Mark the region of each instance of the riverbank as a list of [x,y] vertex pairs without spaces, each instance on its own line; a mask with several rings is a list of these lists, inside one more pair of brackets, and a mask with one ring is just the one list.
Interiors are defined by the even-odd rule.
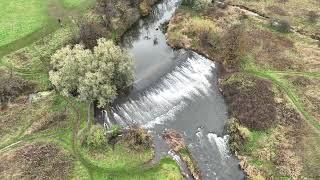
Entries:
[[[83,147],[80,142],[80,132],[85,128],[86,106],[72,98],[64,98],[53,91],[48,76],[50,56],[58,49],[68,44],[73,44],[85,39],[79,39],[81,32],[81,27],[79,23],[85,20],[90,24],[89,28],[94,31],[98,24],[103,22],[104,11],[93,8],[83,8],[78,18],[62,20],[62,26],[58,24],[52,33],[43,33],[32,36],[28,36],[28,40],[21,44],[11,44],[13,48],[0,49],[0,63],[1,85],[14,88],[14,95],[7,104],[0,109],[1,138],[0,149],[0,178],[5,179],[14,177],[21,178],[38,178],[51,179],[53,174],[56,178],[79,179],[103,179],[107,178],[126,179],[183,179],[181,172],[176,162],[170,157],[165,157],[158,163],[152,166],[145,166],[153,157],[154,151],[153,147],[139,151],[133,150],[128,147],[129,142],[123,140],[112,147],[109,143],[104,150],[98,151]],[[131,4],[127,1],[115,1],[109,6],[113,11],[109,26],[98,25],[99,31],[106,33],[105,37],[116,41],[138,20],[149,13],[156,0],[145,0],[135,4]],[[82,4],[71,0],[66,2],[62,7],[75,9]],[[48,91],[48,93],[39,93],[44,95],[33,102],[27,95],[42,91]],[[63,13],[61,10],[54,13]],[[7,76],[12,81],[7,81]],[[15,84],[4,84],[14,82]]]
[[220,82],[221,89],[229,108],[230,124],[228,130],[230,134],[230,147],[241,161],[240,165],[250,178],[275,178],[290,177],[295,179],[300,178],[314,178],[320,176],[318,167],[320,154],[319,139],[319,126],[320,120],[318,107],[320,100],[317,96],[317,92],[319,77],[319,52],[318,41],[310,37],[292,32],[282,31],[285,25],[281,24],[274,25],[270,20],[260,16],[256,13],[247,10],[256,8],[250,5],[245,9],[228,5],[222,2],[216,2],[216,4],[207,6],[200,10],[183,6],[178,9],[168,25],[167,37],[169,45],[173,47],[191,49],[203,54],[213,60],[222,64],[224,68]]

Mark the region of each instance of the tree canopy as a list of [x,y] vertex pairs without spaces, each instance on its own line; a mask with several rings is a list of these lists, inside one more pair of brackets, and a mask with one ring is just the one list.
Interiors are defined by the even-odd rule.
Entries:
[[99,107],[103,107],[114,100],[118,92],[130,86],[133,80],[133,62],[131,57],[112,42],[103,38],[98,40],[98,45],[93,50],[85,49],[83,45],[78,44],[73,47],[69,45],[57,51],[51,58],[52,69],[49,73],[51,82],[64,96],[68,96],[72,95],[78,97],[80,100],[90,102],[97,101]]

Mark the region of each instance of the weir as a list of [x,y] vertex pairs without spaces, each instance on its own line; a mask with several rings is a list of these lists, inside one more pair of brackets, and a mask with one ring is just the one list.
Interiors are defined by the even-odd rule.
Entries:
[[106,126],[111,126],[113,122],[126,127],[132,124],[136,123],[147,129],[155,138],[157,160],[164,156],[170,155],[180,164],[180,159],[167,148],[161,137],[162,132],[167,129],[173,129],[183,134],[186,144],[198,165],[202,174],[203,179],[213,180],[214,179],[226,179],[231,180],[244,178],[243,172],[238,168],[238,160],[229,153],[228,146],[228,136],[225,134],[224,129],[227,118],[227,108],[218,87],[218,73],[219,66],[212,61],[192,51],[180,50],[174,50],[167,45],[164,33],[160,30],[163,23],[169,20],[180,3],[180,0],[164,0],[155,6],[150,16],[142,19],[129,31],[125,34],[122,40],[122,46],[126,49],[133,55],[135,62],[135,80],[132,91],[127,97],[122,97],[116,100],[111,110],[110,118],[105,118]]

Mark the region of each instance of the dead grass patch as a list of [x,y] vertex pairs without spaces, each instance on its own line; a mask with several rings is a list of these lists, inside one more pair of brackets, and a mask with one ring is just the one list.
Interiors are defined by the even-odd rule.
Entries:
[[50,96],[45,99],[32,103],[28,102],[28,97],[22,97],[18,99],[12,104],[9,105],[7,109],[0,111],[0,137],[1,143],[5,143],[13,138],[17,138],[24,135],[28,135],[42,131],[51,130],[58,127],[65,128],[68,121],[66,121],[67,114],[64,110],[60,110],[54,111],[51,109],[53,106],[53,98],[54,97]]
[[281,8],[277,6],[269,6],[265,8],[266,10],[267,11],[271,13],[276,14],[281,16],[285,16],[288,15],[286,11]]
[[309,113],[311,113],[320,123],[320,90],[319,92],[320,86],[320,80],[319,78],[315,78],[304,76],[286,76],[285,79],[287,79],[290,83],[296,90],[298,94],[298,95],[301,99],[304,106]]
[[320,22],[314,23],[310,23],[309,16],[306,16],[306,12],[312,11],[316,12],[320,12],[320,4],[318,0],[298,0],[300,1],[292,0],[270,0],[266,1],[256,0],[233,0],[232,3],[238,5],[242,5],[248,7],[268,16],[277,19],[281,19],[285,18],[289,20],[290,24],[291,24],[298,29],[308,32],[312,34],[316,34],[320,28]]
[[228,105],[230,114],[232,116],[239,120],[240,124],[246,127],[257,130],[261,130],[269,128],[275,125],[277,121],[276,104],[275,99],[275,95],[272,89],[272,85],[269,81],[259,78],[252,76],[241,74],[235,74],[230,77],[226,79],[222,83],[222,89],[225,100]]
[[35,143],[33,144],[29,144],[19,148],[5,153],[0,156],[0,179],[67,179],[72,168],[72,157],[67,153],[60,149],[54,144]]
[[278,35],[274,32],[271,32],[263,29],[251,28],[251,30],[246,33],[245,38],[247,42],[247,48],[249,53],[254,57],[254,61],[261,67],[266,69],[283,70],[294,70],[299,71],[303,69],[302,61],[298,58],[298,54],[293,41],[289,38]]
[[32,125],[29,129],[26,130],[25,134],[28,135],[53,128],[64,124],[67,118],[67,112],[65,111],[57,111],[59,112],[54,112],[46,114],[45,116],[34,123]]

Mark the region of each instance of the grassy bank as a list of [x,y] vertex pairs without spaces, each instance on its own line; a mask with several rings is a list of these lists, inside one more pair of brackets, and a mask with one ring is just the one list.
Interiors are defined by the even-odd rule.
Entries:
[[[56,0],[24,2],[17,0],[7,2],[1,1],[0,6],[5,8],[1,11],[0,24],[0,75],[16,78],[25,84],[22,89],[18,88],[18,97],[11,98],[7,106],[0,108],[0,161],[0,179],[17,178],[38,178],[49,179],[53,177],[63,179],[182,179],[179,167],[173,159],[166,157],[153,167],[146,164],[153,158],[154,148],[138,151],[128,148],[126,142],[117,143],[114,148],[108,144],[101,152],[89,149],[80,143],[79,132],[85,128],[86,105],[72,98],[64,98],[55,92],[49,80],[50,58],[55,51],[68,44],[73,44],[79,35],[78,26],[71,21],[78,21],[77,17],[87,16],[96,12],[90,8],[94,1],[72,0]],[[106,37],[116,39],[124,33],[134,22],[140,18],[140,7],[136,6],[132,7],[123,14],[122,8],[130,5],[126,1],[116,1],[117,5],[113,3],[116,14],[112,22],[112,29],[107,29]],[[130,16],[131,12],[135,13],[130,20],[126,21],[119,20],[119,14]],[[148,13],[155,1],[150,1],[147,5]],[[31,101],[27,95],[35,92],[35,99]],[[57,22],[59,17],[62,21],[62,26]],[[5,79],[2,83],[9,83]],[[22,8],[30,10],[25,12]]]
[[[1,133],[6,134],[2,137],[0,147],[0,157],[1,161],[0,166],[9,168],[0,168],[0,173],[2,178],[15,177],[29,177],[28,173],[28,169],[34,169],[37,173],[30,174],[33,176],[46,178],[49,173],[56,174],[57,177],[72,179],[107,179],[111,178],[122,179],[182,179],[179,167],[174,160],[168,157],[163,159],[155,166],[148,166],[147,164],[153,157],[153,148],[140,151],[136,151],[128,148],[126,141],[121,141],[114,146],[108,145],[101,149],[94,150],[80,144],[79,130],[85,128],[86,106],[71,99],[67,100],[59,95],[52,93],[51,94],[31,104],[25,103],[18,106],[22,106],[26,109],[18,113],[14,113],[14,108],[1,112],[3,116],[12,121],[15,125],[11,125],[4,121],[1,122]],[[23,160],[24,156],[29,156],[30,163]],[[37,152],[37,156],[33,156],[27,155],[34,151]],[[22,165],[16,163],[22,162]]]
[[[246,10],[233,6],[224,6],[218,3],[208,5],[200,10],[194,7],[181,6],[169,23],[167,38],[170,45],[174,47],[181,47],[194,50],[222,64],[224,68],[220,85],[229,108],[230,121],[229,132],[231,136],[230,147],[238,156],[241,161],[241,166],[251,179],[275,178],[291,178],[295,179],[320,177],[319,170],[317,164],[320,158],[319,148],[319,131],[320,123],[318,108],[320,100],[317,91],[317,86],[319,78],[319,42],[307,36],[292,32],[282,31],[283,29],[272,25],[269,20],[263,17],[255,16],[247,10],[252,9],[257,12],[261,11],[260,7],[266,9],[265,6],[274,6],[273,9],[279,7],[285,12],[295,26],[300,26],[311,32],[317,31],[310,25],[304,17],[293,15],[301,13],[305,7],[313,6],[310,10],[320,8],[314,2],[304,1],[298,3],[306,3],[297,9],[290,8],[297,3],[292,1],[284,2],[278,6],[280,2],[230,1],[231,4],[246,5]],[[270,16],[278,16],[271,12]],[[314,151],[309,150],[312,146]]]

